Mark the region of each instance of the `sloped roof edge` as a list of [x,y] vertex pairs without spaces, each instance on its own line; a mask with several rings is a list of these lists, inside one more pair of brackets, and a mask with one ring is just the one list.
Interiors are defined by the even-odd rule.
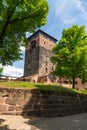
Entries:
[[29,40],[34,36],[37,34],[41,33],[42,34],[50,38],[56,42],[59,41],[57,39],[45,32],[40,29],[38,30],[29,37],[28,40]]

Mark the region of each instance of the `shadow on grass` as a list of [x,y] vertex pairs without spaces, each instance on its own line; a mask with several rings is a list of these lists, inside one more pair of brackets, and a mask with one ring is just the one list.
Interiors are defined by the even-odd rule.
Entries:
[[41,84],[34,84],[35,87],[40,90],[45,90],[57,92],[62,92],[73,93],[77,93],[75,94],[79,93],[79,91],[75,89],[63,87],[64,86],[55,85]]
[[67,93],[76,94],[87,95],[87,90],[81,89],[83,90],[79,90],[65,87],[57,85],[51,85],[45,84],[41,84],[37,83],[39,84],[34,84],[35,88],[39,89],[40,90],[44,90],[53,91],[58,93],[62,92],[63,93]]

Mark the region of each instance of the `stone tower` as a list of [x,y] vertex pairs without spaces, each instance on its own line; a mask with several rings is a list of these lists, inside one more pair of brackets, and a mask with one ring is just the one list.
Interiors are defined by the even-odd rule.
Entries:
[[49,75],[52,70],[53,72],[54,67],[55,66],[51,63],[50,58],[53,54],[52,52],[52,48],[56,45],[57,40],[48,34],[42,31],[43,30],[39,30],[36,32],[28,38],[28,45],[25,52],[25,60],[24,71],[24,75],[25,77],[28,76],[36,75],[37,73],[38,77],[43,76]]

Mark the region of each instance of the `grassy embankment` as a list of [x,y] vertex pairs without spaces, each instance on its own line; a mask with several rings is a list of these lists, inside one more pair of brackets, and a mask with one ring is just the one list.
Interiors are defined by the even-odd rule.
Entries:
[[87,94],[87,90],[82,90],[80,91],[78,90],[65,88],[57,85],[51,85],[38,83],[34,83],[24,82],[0,82],[0,87],[4,87],[17,88],[21,88],[34,89],[47,90],[62,91],[60,92],[64,91],[62,92],[67,92],[78,93]]

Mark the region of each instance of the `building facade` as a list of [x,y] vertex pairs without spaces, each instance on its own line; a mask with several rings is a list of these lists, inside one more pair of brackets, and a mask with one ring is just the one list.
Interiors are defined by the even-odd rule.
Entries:
[[25,61],[24,70],[24,74],[25,78],[27,76],[37,75],[39,77],[49,75],[51,71],[52,72],[53,71],[55,67],[51,61],[50,62],[50,57],[53,56],[52,48],[56,45],[57,41],[57,39],[53,38],[53,37],[46,33],[41,30],[39,30],[36,32],[28,38],[28,45],[25,52]]

